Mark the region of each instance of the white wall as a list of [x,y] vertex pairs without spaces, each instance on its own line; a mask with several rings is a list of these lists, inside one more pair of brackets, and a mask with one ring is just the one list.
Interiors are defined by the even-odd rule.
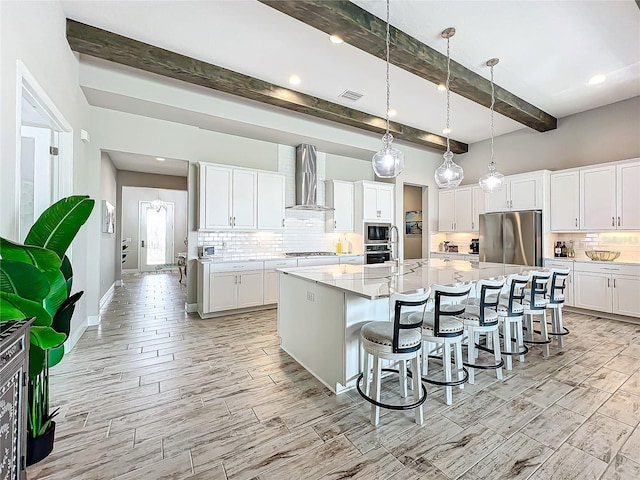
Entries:
[[[119,262],[117,258],[120,252],[119,245],[119,238],[115,232],[111,234],[101,232],[100,247],[100,282],[99,295],[101,299],[111,287],[116,279],[116,267]],[[107,201],[116,208],[116,213],[120,207],[117,201],[116,179],[117,181],[117,171],[108,154],[103,152],[101,158],[101,198]],[[102,209],[102,202],[98,202],[97,208]]]
[[[556,170],[640,157],[640,96],[559,119],[557,129],[542,134],[529,129],[524,129],[500,136],[495,138],[494,152],[498,170],[505,175],[543,169]],[[456,160],[464,169],[463,185],[474,183],[485,173],[490,157],[490,140],[472,144],[467,154],[457,156]]]
[[[14,207],[17,193],[16,187],[19,132],[16,127],[17,112],[20,107],[16,93],[16,71],[17,59],[22,61],[73,129],[73,160],[74,170],[73,191],[77,194],[88,194],[99,201],[99,184],[94,189],[87,179],[98,177],[99,163],[87,164],[85,148],[79,137],[79,128],[85,128],[86,112],[86,103],[78,84],[78,63],[65,38],[65,16],[59,2],[40,1],[28,2],[13,2],[1,1],[0,6],[0,124],[0,177],[2,181],[0,192],[0,235],[12,239],[17,239],[17,212]],[[96,277],[95,265],[89,265],[87,258],[88,244],[96,245],[98,239],[95,233],[93,243],[88,241],[92,230],[98,231],[100,225],[99,208],[96,208],[86,225],[81,229],[72,246],[72,262],[74,270],[74,290],[84,290],[85,294],[76,307],[71,327],[73,331],[81,330],[87,316],[87,307],[97,295],[98,280],[88,282],[89,275]],[[93,300],[96,305],[92,310],[97,312],[97,300]]]

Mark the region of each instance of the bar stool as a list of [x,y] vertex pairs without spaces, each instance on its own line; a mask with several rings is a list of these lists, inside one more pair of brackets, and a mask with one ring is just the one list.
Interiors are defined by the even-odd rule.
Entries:
[[569,330],[563,326],[562,312],[564,304],[565,298],[564,292],[566,284],[566,280],[570,272],[569,268],[564,269],[560,268],[551,268],[551,279],[548,290],[548,298],[549,302],[547,308],[551,310],[552,322],[552,331],[548,334],[555,338],[559,347],[564,347],[564,336],[568,334]]
[[[512,370],[512,357],[517,355],[520,362],[524,362],[524,355],[528,353],[528,348],[523,341],[523,326],[522,321],[524,314],[523,302],[525,295],[524,289],[530,278],[528,273],[509,275],[505,284],[508,290],[508,296],[500,296],[500,301],[497,309],[503,340],[503,351],[502,353],[505,358],[505,366],[508,371]],[[511,336],[515,333],[515,339]],[[515,350],[513,347],[515,342]]]
[[[548,339],[546,316],[546,311],[549,301],[546,297],[547,292],[547,288],[551,275],[550,271],[529,271],[531,288],[525,290],[525,297],[523,301],[525,320],[526,326],[523,327],[527,332],[525,343],[537,345],[542,345],[544,358],[549,356],[549,345],[552,341]],[[534,322],[540,322],[540,331],[534,330],[533,326]],[[540,333],[541,340],[533,340],[533,333]],[[540,315],[543,317],[538,321],[533,318]]]
[[[422,312],[417,312],[417,315],[409,315],[410,312],[402,312],[403,307],[409,307],[414,310],[419,307],[425,310],[431,289],[421,289],[417,293],[409,294],[393,293],[389,299],[391,321],[375,321],[365,324],[361,329],[361,338],[364,350],[364,369],[358,378],[356,386],[361,396],[371,404],[371,423],[375,426],[379,423],[380,407],[395,410],[406,410],[415,409],[415,421],[420,426],[423,422],[423,405],[427,397],[426,387],[421,383],[420,366],[420,352],[422,344]],[[381,378],[382,372],[399,373],[401,396],[406,398],[406,377],[407,373],[406,362],[411,361],[411,368],[412,386],[414,403],[406,405],[393,405],[380,402]],[[400,363],[400,369],[381,368],[382,359]],[[369,355],[373,355],[373,371],[371,388],[369,388],[370,372]],[[359,384],[366,374],[365,387],[364,392]]]
[[[464,330],[463,320],[457,316],[464,314],[465,306],[472,284],[469,283],[451,286],[433,285],[431,289],[434,302],[433,310],[425,312],[422,334],[423,344],[423,355],[422,359],[424,375],[422,381],[431,384],[445,387],[445,404],[452,405],[452,386],[463,388],[470,375],[463,365],[462,350],[462,341]],[[444,382],[428,378],[428,364],[429,358],[436,358],[442,360],[445,379]],[[454,347],[454,359],[458,380],[452,380],[451,359],[451,347]],[[442,349],[442,356],[429,355],[432,351],[436,351]],[[434,343],[435,349],[430,348]],[[418,314],[411,314],[411,318]]]
[[[467,305],[464,312],[460,315],[463,321],[467,339],[467,361],[463,364],[469,368],[469,383],[474,384],[475,369],[496,369],[496,378],[503,379],[502,365],[505,365],[500,352],[499,323],[497,308],[499,304],[499,295],[505,283],[504,277],[499,279],[479,280],[476,285],[476,292],[477,296],[471,303]],[[495,363],[490,365],[475,364],[479,349],[494,354]],[[480,335],[485,335],[486,347],[480,345]]]

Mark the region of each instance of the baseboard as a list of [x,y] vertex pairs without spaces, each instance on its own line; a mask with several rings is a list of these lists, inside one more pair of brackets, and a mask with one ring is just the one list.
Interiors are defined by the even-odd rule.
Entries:
[[197,303],[191,303],[193,304],[185,303],[185,309],[186,313],[193,313],[197,312]]
[[139,273],[139,271],[136,267],[136,269],[122,269],[122,272],[123,274],[128,273]]
[[626,316],[604,312],[589,310],[571,306],[565,306],[563,311],[569,312],[578,313],[591,316],[624,322],[635,324],[640,324],[640,319],[635,317]]
[[116,284],[116,282],[114,282],[100,300],[99,304],[99,308],[102,309],[105,304],[112,298]]
[[93,316],[89,316],[87,320],[87,325],[90,326],[95,326],[100,324],[101,322],[101,316],[99,315],[91,315]]
[[86,330],[88,325],[88,321],[86,319],[78,328],[71,333],[68,339],[64,343],[64,348],[65,354],[71,351],[75,346],[83,334]]
[[114,283],[115,286],[118,287],[122,286],[122,280],[116,280]]

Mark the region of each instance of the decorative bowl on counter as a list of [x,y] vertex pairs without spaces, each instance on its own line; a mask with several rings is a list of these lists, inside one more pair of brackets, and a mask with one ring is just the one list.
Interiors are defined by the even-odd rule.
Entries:
[[592,250],[590,251],[584,251],[588,258],[595,261],[612,261],[620,256],[620,251],[610,251]]

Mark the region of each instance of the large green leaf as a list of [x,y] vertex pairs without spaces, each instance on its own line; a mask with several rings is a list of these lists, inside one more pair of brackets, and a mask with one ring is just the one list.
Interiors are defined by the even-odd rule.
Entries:
[[40,246],[54,251],[61,260],[64,256],[66,251],[80,228],[89,217],[94,206],[95,201],[86,196],[71,196],[58,201],[42,213],[30,230],[25,240],[25,244]]
[[75,308],[75,305],[82,296],[84,292],[80,291],[71,296],[65,301],[54,315],[51,326],[55,331],[69,335],[72,316]]
[[73,280],[73,270],[69,258],[65,255],[62,261],[62,264],[60,268],[64,276],[67,286],[67,296],[71,295]]
[[32,379],[37,376],[41,373],[44,368],[45,364],[45,354],[44,350],[40,348],[35,344],[31,343],[29,353],[29,375]]
[[51,348],[48,352],[48,364],[49,368],[53,367],[59,363],[60,363],[64,356],[64,344],[57,347]]
[[0,291],[7,293],[11,293],[32,301],[40,303],[49,295],[51,288],[50,282],[46,275],[34,266],[20,261],[8,260],[4,258],[0,260]]
[[43,271],[48,270],[56,270],[61,269],[62,262],[55,252],[51,250],[37,246],[29,245],[24,245],[10,241],[4,238],[0,237],[0,251],[3,259],[18,261],[30,264]]
[[31,345],[35,345],[44,350],[59,346],[65,341],[67,337],[65,334],[57,332],[50,327],[42,326],[33,326],[32,324],[30,331],[30,341]]
[[0,321],[3,321],[35,317],[34,325],[45,326],[51,326],[52,320],[52,316],[44,309],[42,305],[36,302],[26,299],[14,294],[4,292],[0,292]]

